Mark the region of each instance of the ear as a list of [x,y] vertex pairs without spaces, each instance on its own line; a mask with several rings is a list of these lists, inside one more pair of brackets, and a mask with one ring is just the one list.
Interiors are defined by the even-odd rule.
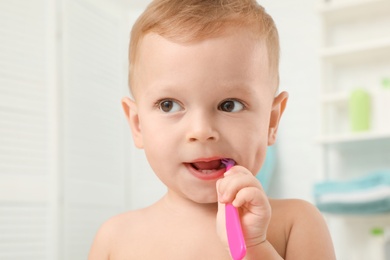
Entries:
[[268,134],[268,145],[272,145],[275,143],[279,124],[281,117],[286,107],[287,102],[288,98],[288,93],[286,92],[282,92],[277,96],[275,97],[273,102],[272,107],[270,118],[270,122]]
[[143,140],[142,135],[139,118],[137,104],[131,99],[125,96],[122,100],[122,105],[126,118],[131,129],[132,133],[133,140],[137,148],[143,149]]

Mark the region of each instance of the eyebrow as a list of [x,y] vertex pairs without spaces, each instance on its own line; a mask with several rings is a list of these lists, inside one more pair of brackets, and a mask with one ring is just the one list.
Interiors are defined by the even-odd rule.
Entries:
[[[223,88],[224,92],[229,94],[230,93],[234,94],[239,93],[246,96],[250,96],[254,94],[256,92],[246,83],[237,83],[225,82],[227,83],[218,84],[213,87],[220,88],[218,87]],[[157,82],[151,86],[150,90],[146,93],[151,96],[154,92],[152,91],[156,88],[155,87],[154,85],[158,85],[159,91],[159,95],[164,95],[165,93],[168,95],[177,92],[177,87],[179,86],[168,82],[167,83],[161,82]],[[180,87],[179,90],[181,90]]]
[[167,84],[159,82],[155,82],[157,83],[152,84],[148,89],[146,93],[149,95],[151,95],[154,93],[155,93],[156,86],[158,86],[158,89],[159,95],[162,94],[166,93],[169,94],[177,91],[177,86],[173,84]]
[[225,88],[225,89],[227,93],[231,93],[240,92],[240,94],[249,95],[253,95],[254,93],[253,88],[249,87],[248,84],[246,84],[242,83],[242,84],[237,83],[231,84],[233,83],[229,83],[221,85]]

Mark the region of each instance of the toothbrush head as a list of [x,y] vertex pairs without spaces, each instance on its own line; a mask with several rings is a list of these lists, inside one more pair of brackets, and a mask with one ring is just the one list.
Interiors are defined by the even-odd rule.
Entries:
[[235,161],[233,159],[225,158],[220,161],[225,165],[226,169],[227,170],[228,170],[233,166],[235,165]]

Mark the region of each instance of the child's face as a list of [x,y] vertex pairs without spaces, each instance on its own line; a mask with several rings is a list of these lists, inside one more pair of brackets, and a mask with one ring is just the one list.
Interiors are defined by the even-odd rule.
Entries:
[[131,126],[135,143],[140,148],[144,149],[151,167],[171,192],[201,203],[209,203],[218,201],[215,187],[217,179],[222,178],[225,170],[220,167],[220,158],[233,158],[237,164],[245,167],[255,174],[260,168],[264,160],[267,145],[274,143],[278,123],[287,98],[285,92],[274,99],[273,79],[269,78],[266,45],[253,39],[242,29],[217,38],[182,45],[170,41],[156,34],[147,34],[140,45],[136,74],[136,85],[134,91],[135,102],[125,98],[123,104]]

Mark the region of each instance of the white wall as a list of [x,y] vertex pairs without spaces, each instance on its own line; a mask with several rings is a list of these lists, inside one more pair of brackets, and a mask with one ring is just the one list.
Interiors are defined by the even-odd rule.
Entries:
[[318,1],[302,0],[295,1],[283,0],[277,1],[266,0],[260,1],[274,18],[279,30],[281,42],[281,59],[280,72],[281,78],[280,89],[289,92],[290,96],[285,114],[282,119],[277,143],[278,153],[278,161],[276,173],[270,188],[270,196],[284,198],[300,198],[312,201],[312,184],[319,179],[319,148],[314,144],[314,140],[318,133],[317,129],[319,125],[317,99],[320,83],[320,72],[318,55],[320,46],[320,37],[321,29],[318,15],[316,9]]

